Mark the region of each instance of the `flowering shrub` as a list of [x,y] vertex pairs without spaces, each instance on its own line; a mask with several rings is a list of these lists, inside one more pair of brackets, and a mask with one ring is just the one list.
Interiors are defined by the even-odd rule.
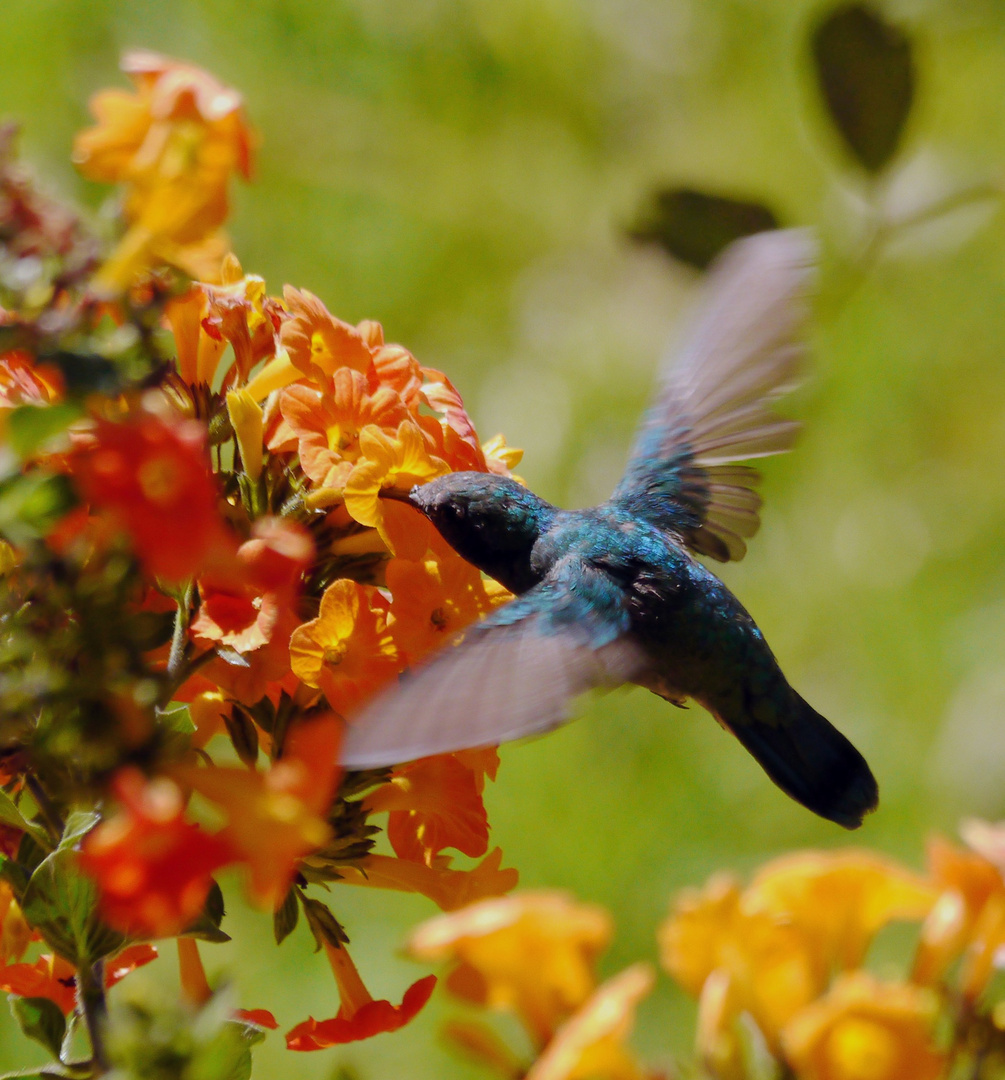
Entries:
[[[483,447],[450,380],[385,338],[379,323],[347,324],[309,292],[288,286],[280,299],[240,266],[222,233],[232,175],[250,176],[255,142],[238,94],[195,67],[135,52],[123,61],[135,89],[103,91],[91,102],[98,124],[78,137],[73,158],[86,177],[119,186],[121,234],[107,251],[71,212],[42,195],[16,160],[11,129],[0,142],[0,436],[0,571],[4,579],[0,613],[0,986],[18,996],[21,1027],[79,1076],[101,1075],[112,1065],[146,1076],[154,1018],[135,1002],[109,1022],[104,991],[175,938],[186,1010],[216,1010],[202,1053],[227,1061],[213,1076],[247,1075],[249,1045],[277,1024],[269,1012],[220,1006],[205,978],[197,942],[227,940],[217,873],[236,868],[252,902],[273,915],[278,943],[304,918],[331,965],[339,995],[334,1017],[297,1024],[285,1037],[290,1050],[314,1050],[396,1029],[414,1017],[431,995],[435,977],[420,978],[396,1004],[371,998],[348,953],[348,936],[329,904],[332,883],[421,892],[444,910],[507,892],[517,881],[491,840],[481,794],[499,767],[495,749],[436,757],[390,769],[345,774],[337,765],[344,719],[360,702],[509,595],[460,559],[410,506],[380,498],[455,469],[507,472],[521,457],[498,436]],[[75,1061],[73,1029],[82,1022],[90,1035],[90,1056]],[[383,831],[393,855],[373,851]],[[457,867],[452,850],[479,862]]]

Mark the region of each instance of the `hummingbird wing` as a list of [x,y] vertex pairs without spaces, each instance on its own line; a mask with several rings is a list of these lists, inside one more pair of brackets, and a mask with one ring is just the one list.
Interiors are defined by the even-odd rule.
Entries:
[[679,534],[693,551],[723,561],[742,559],[747,540],[758,530],[761,499],[754,489],[760,478],[756,469],[736,463],[789,450],[799,425],[772,414],[771,403],[793,386],[804,350],[801,336],[808,310],[807,296],[813,273],[815,246],[806,230],[764,232],[732,244],[711,270],[704,298],[688,336],[665,373],[657,399],[645,415],[625,474],[612,497],[658,527]]
[[606,574],[573,555],[562,559],[541,583],[469,629],[463,639],[438,651],[429,661],[403,676],[396,688],[380,696],[349,723],[340,762],[349,769],[377,768],[434,754],[491,745],[550,730],[567,720],[569,700],[593,686],[622,684],[640,671],[645,663],[641,649],[624,636],[629,622],[618,588]]

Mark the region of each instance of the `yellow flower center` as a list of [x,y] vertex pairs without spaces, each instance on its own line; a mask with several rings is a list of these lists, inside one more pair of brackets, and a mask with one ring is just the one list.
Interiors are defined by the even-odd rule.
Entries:
[[137,480],[146,499],[151,503],[167,505],[176,497],[181,480],[180,473],[175,462],[168,456],[150,458],[137,469]]
[[830,1074],[845,1080],[887,1080],[898,1075],[897,1065],[899,1057],[896,1036],[890,1029],[870,1020],[848,1017],[835,1026],[828,1039],[828,1049],[833,1068]]
[[323,657],[324,663],[329,666],[337,666],[344,659],[348,649],[348,642],[342,641],[334,645],[327,646],[324,650]]

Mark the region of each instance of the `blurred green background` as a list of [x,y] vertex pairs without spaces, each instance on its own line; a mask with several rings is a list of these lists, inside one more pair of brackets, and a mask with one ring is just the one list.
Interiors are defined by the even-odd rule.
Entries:
[[[526,887],[557,886],[611,908],[618,928],[604,973],[655,953],[654,932],[674,891],[724,866],[743,871],[792,847],[867,844],[920,866],[927,833],[953,833],[961,814],[1005,815],[1005,220],[996,201],[977,203],[925,227],[903,231],[867,268],[857,268],[868,197],[900,215],[970,184],[999,180],[1005,167],[1005,8],[995,0],[905,0],[884,8],[915,40],[919,92],[897,161],[872,192],[833,132],[812,76],[808,32],[826,5],[800,0],[388,0],[147,2],[6,0],[0,36],[0,114],[23,121],[23,153],[58,193],[96,209],[107,193],[76,178],[68,159],[73,133],[88,123],[86,100],[99,87],[125,84],[116,67],[122,48],[146,47],[197,62],[242,90],[263,141],[255,183],[237,192],[231,230],[238,256],[278,293],[284,281],[315,291],[343,319],[378,318],[390,336],[455,380],[484,438],[500,430],[527,452],[520,472],[541,495],[570,506],[604,499],[620,470],[664,346],[694,293],[699,275],[624,237],[656,186],[681,184],[766,201],[784,222],[816,226],[826,245],[811,378],[789,408],[807,423],[797,452],[766,464],[764,525],[746,561],[722,573],[759,622],[794,685],[863,749],[881,782],[882,806],[853,839],[785,799],[730,737],[696,709],[682,713],[638,689],[585,702],[580,721],[543,740],[504,749],[500,779],[487,796],[494,837]],[[232,973],[245,1007],[271,1007],[284,1030],[306,1017],[335,1014],[334,984],[302,928],[277,951],[267,916],[243,910],[232,883],[234,946],[203,947],[210,971]],[[368,1078],[484,1075],[443,1051],[435,1031],[451,1005],[440,995],[406,1031],[339,1050],[290,1057],[275,1033],[257,1053],[255,1076],[331,1077],[346,1064]],[[394,954],[407,929],[434,910],[419,898],[344,887],[334,898],[371,991],[395,999],[423,971]],[[642,1010],[635,1042],[652,1060],[686,1051],[693,1032],[691,1005],[665,978]],[[11,1068],[37,1059],[0,1015],[0,1065]],[[171,981],[169,950],[153,968],[132,978]]]

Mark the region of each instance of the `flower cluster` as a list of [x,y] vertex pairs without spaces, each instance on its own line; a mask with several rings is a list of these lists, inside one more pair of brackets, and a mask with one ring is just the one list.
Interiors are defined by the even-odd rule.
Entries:
[[[966,848],[938,838],[929,843],[927,872],[921,874],[870,851],[795,852],[764,865],[745,888],[731,874],[716,873],[703,888],[682,891],[657,934],[662,968],[698,1003],[694,1070],[644,1065],[626,1044],[637,1006],[653,986],[654,974],[647,963],[636,964],[598,985],[595,966],[612,933],[607,912],[554,892],[531,892],[478,902],[460,911],[434,917],[413,931],[406,949],[416,961],[447,963],[446,990],[475,1011],[513,1014],[524,1032],[517,1046],[477,1014],[448,1021],[444,1034],[458,1050],[499,1076],[537,1080],[657,1080],[666,1076],[695,1075],[713,1080],[947,1080],[952,1077],[992,1078],[1005,1073],[1005,1007],[1000,976],[1005,967],[1005,826],[972,821],[962,827]],[[911,932],[886,933],[896,923]]]
[[[1005,1066],[1005,1017],[993,979],[1005,953],[1005,833],[1001,827],[970,821],[962,829],[967,849],[937,838],[929,843],[927,873],[922,876],[870,852],[798,853],[768,863],[743,890],[731,876],[717,875],[701,890],[684,892],[661,930],[662,965],[699,1003],[696,1050],[705,1071],[721,1080],[742,1080],[762,1074],[755,1061],[766,1052],[785,1072],[805,1080],[900,1080],[907,1077],[929,1080],[952,1075],[993,1076]],[[914,956],[894,977],[888,961],[876,975],[870,952],[877,935],[894,921],[914,924]]]
[[[0,140],[3,263],[48,268],[32,289],[0,291],[0,425],[3,504],[0,508],[0,843],[0,986],[17,995],[46,998],[89,1021],[95,1070],[103,1069],[100,1002],[105,986],[154,956],[150,939],[177,937],[183,991],[194,1009],[212,999],[195,940],[225,940],[217,873],[237,868],[252,902],[270,913],[280,942],[303,916],[331,964],[340,998],[336,1017],[297,1024],[286,1037],[291,1050],[316,1049],[401,1027],[426,1003],[436,979],[420,978],[397,1005],[371,998],[349,956],[347,935],[327,903],[333,882],[422,893],[445,911],[509,891],[517,879],[491,844],[482,792],[499,767],[495,749],[437,756],[392,768],[347,774],[337,765],[343,728],[362,702],[507,598],[507,592],[459,558],[416,510],[385,497],[456,469],[508,473],[521,456],[498,437],[483,445],[450,379],[386,338],[378,322],[346,323],[309,292],[288,286],[276,297],[229,252],[223,232],[231,175],[249,176],[254,142],[239,94],[196,68],[142,52],[123,61],[136,89],[103,91],[91,103],[99,124],[79,135],[73,156],[87,177],[120,185],[122,236],[105,257],[75,216],[41,197]],[[244,1025],[275,1026],[268,1012],[236,1013]],[[36,938],[52,949],[33,965],[22,958]],[[372,850],[382,831],[393,855]]]
[[448,962],[447,991],[470,1006],[515,1015],[526,1037],[525,1045],[514,1049],[492,1027],[477,1019],[450,1021],[445,1034],[458,1049],[503,1077],[523,1077],[527,1080],[574,1080],[597,1076],[609,1080],[657,1080],[657,1075],[640,1064],[626,1043],[638,1004],[651,990],[656,976],[648,964],[638,963],[601,983],[596,974],[597,959],[608,945],[612,930],[609,916],[601,907],[575,902],[563,893],[542,891],[484,900],[460,911],[431,919],[413,932],[406,948],[415,960]]

